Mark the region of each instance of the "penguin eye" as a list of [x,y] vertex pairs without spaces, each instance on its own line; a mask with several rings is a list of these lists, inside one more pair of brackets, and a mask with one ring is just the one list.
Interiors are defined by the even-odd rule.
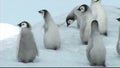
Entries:
[[22,28],[27,27],[27,24],[26,23],[22,23],[21,26]]
[[82,5],[80,8],[81,12],[84,12],[85,9]]

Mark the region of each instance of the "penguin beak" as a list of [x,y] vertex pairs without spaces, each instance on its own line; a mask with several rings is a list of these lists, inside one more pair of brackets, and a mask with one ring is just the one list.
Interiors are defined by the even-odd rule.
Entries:
[[71,24],[67,23],[67,27],[69,27],[69,25]]
[[117,18],[118,21],[120,21],[120,18]]
[[16,25],[20,27],[22,25],[18,24]]
[[76,10],[81,11],[81,9],[79,8]]
[[67,23],[67,27],[69,27],[70,24],[68,19],[66,22]]
[[41,14],[43,12],[39,11],[37,12]]
[[37,11],[43,16],[44,16],[44,12],[42,11]]

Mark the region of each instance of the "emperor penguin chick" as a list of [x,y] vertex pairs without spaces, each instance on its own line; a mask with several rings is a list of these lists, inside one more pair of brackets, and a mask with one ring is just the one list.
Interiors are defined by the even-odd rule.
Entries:
[[105,66],[106,54],[106,49],[103,42],[102,38],[99,32],[99,26],[98,28],[99,25],[97,20],[93,20],[91,26],[91,33],[88,43],[87,52],[86,50],[87,57],[89,61],[92,66]]
[[108,35],[107,30],[107,21],[108,23],[107,19],[107,15],[104,8],[101,3],[101,0],[92,0],[91,6],[93,14],[98,22],[99,24],[99,29],[100,33],[106,36]]
[[61,42],[59,32],[59,30],[57,26],[51,16],[49,12],[45,9],[41,10],[40,9],[39,13],[42,14],[45,22],[44,27],[44,42],[45,48],[50,49],[56,50],[60,48]]
[[23,63],[33,62],[36,57],[38,54],[37,46],[36,45],[33,34],[31,31],[31,27],[29,23],[26,21],[24,21],[19,24],[17,25],[22,28],[21,30],[20,37],[19,48],[18,52],[18,56],[17,57],[19,62],[25,62]]
[[[78,16],[77,18],[77,14],[76,16],[75,11],[78,11],[76,10],[80,7],[78,6],[77,6],[67,15],[66,19],[67,27],[76,20],[80,18]],[[77,21],[77,28],[80,28],[79,21]]]
[[118,54],[120,55],[120,25],[119,27],[119,34],[118,38],[119,36],[117,43],[117,48],[116,49]]
[[81,5],[78,9],[78,10],[80,13],[80,37],[83,44],[88,44],[88,40],[91,32],[91,23],[94,18],[93,17],[92,12],[88,5],[85,4]]

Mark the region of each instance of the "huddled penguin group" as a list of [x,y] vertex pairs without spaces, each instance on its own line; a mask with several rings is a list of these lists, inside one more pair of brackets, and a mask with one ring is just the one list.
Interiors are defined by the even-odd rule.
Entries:
[[[76,19],[77,21],[77,25],[78,29],[80,32],[80,37],[82,44],[88,45],[86,49],[86,55],[90,64],[90,65],[95,66],[106,66],[106,49],[103,42],[102,35],[108,36],[107,23],[107,17],[104,8],[101,4],[101,0],[91,0],[91,7],[85,4],[83,4],[80,6],[75,7],[68,15],[66,18],[66,21],[67,27],[72,24]],[[22,28],[21,29],[19,44],[18,55],[17,54],[18,61],[26,63],[31,62],[33,62],[36,57],[38,54],[37,46],[32,32],[31,29],[32,29],[30,23],[26,22],[28,21],[24,21],[17,25]],[[49,11],[45,9],[43,9],[37,12],[43,16],[44,22],[44,45],[46,49],[59,50],[61,46],[61,42],[59,29],[52,17]],[[119,36],[117,46],[117,51],[119,55],[120,53],[120,27],[119,30]],[[119,20],[119,19],[120,18],[116,19]]]

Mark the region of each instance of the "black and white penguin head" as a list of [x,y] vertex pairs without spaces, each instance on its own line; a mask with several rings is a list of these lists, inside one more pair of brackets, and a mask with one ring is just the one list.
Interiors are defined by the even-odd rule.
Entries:
[[26,21],[23,21],[19,24],[18,25],[19,27],[24,28],[31,28],[30,24]]
[[97,20],[93,20],[91,26],[93,29],[97,29],[97,31],[99,26],[97,25],[99,25]]
[[101,0],[92,0],[93,3],[99,2]]
[[78,9],[78,11],[82,12],[83,13],[87,11],[88,10],[88,6],[85,4],[81,5]]
[[74,16],[68,16],[66,19],[67,27],[72,23],[74,22],[75,18]]
[[44,18],[47,14],[49,12],[45,9],[38,11]]

